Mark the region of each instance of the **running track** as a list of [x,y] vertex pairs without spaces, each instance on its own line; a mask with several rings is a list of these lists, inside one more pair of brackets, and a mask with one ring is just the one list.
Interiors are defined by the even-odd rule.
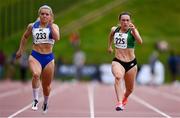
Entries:
[[53,81],[51,95],[49,103],[49,109],[47,114],[42,114],[41,108],[43,99],[42,98],[42,93],[40,93],[40,102],[38,111],[32,111],[31,106],[32,94],[31,83],[23,84],[19,82],[4,82],[0,81],[0,117],[10,117],[8,118],[17,117],[64,117],[69,118],[73,117],[96,118],[104,117],[109,118],[115,117],[128,118],[132,117],[143,118],[151,117],[162,118],[180,118],[180,87],[175,87],[171,85],[165,85],[157,87],[140,86],[136,85],[134,93],[130,96],[129,101],[124,110],[119,112],[115,111],[115,98],[114,89],[112,85],[107,85],[96,83],[64,83],[57,81]]

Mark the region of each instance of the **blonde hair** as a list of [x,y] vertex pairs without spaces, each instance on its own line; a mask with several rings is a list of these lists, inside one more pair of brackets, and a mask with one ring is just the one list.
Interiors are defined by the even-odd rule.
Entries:
[[44,5],[40,7],[38,11],[38,15],[39,13],[40,15],[41,9],[48,9],[49,10],[51,15],[53,16],[54,15],[51,7],[47,5]]

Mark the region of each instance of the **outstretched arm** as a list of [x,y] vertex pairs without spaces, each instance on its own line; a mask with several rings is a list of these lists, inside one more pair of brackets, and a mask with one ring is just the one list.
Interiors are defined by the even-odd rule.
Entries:
[[32,27],[33,24],[31,22],[28,26],[21,39],[19,48],[17,52],[16,53],[16,59],[20,58],[24,50],[24,48],[29,37],[31,35]]
[[109,38],[108,43],[108,51],[109,53],[113,53],[113,50],[112,45],[114,32],[116,28],[117,27],[113,27],[112,26],[111,31],[109,34],[109,36],[108,40]]

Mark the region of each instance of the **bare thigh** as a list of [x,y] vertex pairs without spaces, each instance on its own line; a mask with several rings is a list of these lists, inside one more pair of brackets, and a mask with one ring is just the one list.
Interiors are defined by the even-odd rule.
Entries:
[[125,69],[124,68],[119,62],[113,61],[112,64],[112,72],[115,78],[118,79],[123,79],[125,73]]
[[40,64],[34,57],[30,55],[29,58],[28,62],[29,60],[29,67],[33,75],[40,77],[40,76],[42,69]]
[[55,63],[54,65],[54,60],[52,60],[52,61],[48,63],[44,69],[43,69],[41,77],[42,79],[42,85],[48,86],[48,84],[49,86],[54,77],[54,69]]
[[132,68],[127,72],[126,71],[125,78],[125,84],[127,90],[128,88],[131,92],[134,87],[134,82],[136,77],[137,71],[137,66],[135,66]]

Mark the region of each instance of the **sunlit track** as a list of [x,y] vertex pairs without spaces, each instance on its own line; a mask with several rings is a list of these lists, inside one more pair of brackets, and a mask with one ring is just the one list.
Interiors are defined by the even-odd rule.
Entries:
[[[2,89],[0,93],[0,99],[4,98],[5,97],[11,96],[22,93],[22,92],[26,92],[31,90],[31,85],[29,84],[25,84],[25,85],[21,83],[17,83],[17,82],[13,84],[12,83],[10,84],[9,82],[7,86],[1,86],[1,90]],[[4,84],[6,84],[5,82]]]
[[[25,86],[21,86],[21,84],[17,84],[15,88],[19,88],[16,90],[8,90],[13,92],[4,97],[0,98],[0,117],[7,117],[11,118],[16,117],[53,117],[70,118],[74,117],[83,118],[105,118],[103,117],[110,118],[114,117],[129,118],[136,117],[145,118],[150,117],[163,118],[161,117],[168,118],[175,118],[180,117],[180,113],[179,111],[180,107],[179,96],[174,93],[166,92],[168,89],[168,84],[166,87],[162,87],[140,86],[136,85],[135,90],[128,100],[128,104],[125,106],[125,110],[118,112],[115,110],[115,106],[116,100],[115,93],[113,85],[109,85],[91,82],[65,82],[53,81],[49,107],[48,113],[43,115],[41,107],[42,103],[43,99],[42,94],[39,101],[40,107],[37,111],[32,111],[31,108],[32,91],[31,87],[31,83]],[[19,89],[23,89],[24,92],[19,93]],[[19,100],[18,99],[15,103],[11,101],[17,99],[17,95]],[[169,86],[172,90],[174,87]],[[6,91],[2,92],[5,93]]]
[[[0,93],[11,90],[11,89],[14,90],[12,89],[17,89],[17,87],[22,86],[23,87],[24,86],[25,88],[26,84],[19,82],[3,81],[1,81],[0,84]],[[13,84],[12,85],[12,83],[13,83]]]
[[0,93],[0,99],[6,97],[15,95],[19,94],[23,92],[26,92],[31,90],[30,86],[26,87],[23,87],[23,89],[21,88],[11,90],[4,92]]
[[[25,107],[21,109],[9,116],[8,117],[8,118],[12,118],[24,111],[31,107],[33,105],[31,103],[25,106]],[[62,87],[60,86],[54,89],[52,92],[50,97],[51,97],[57,94],[57,93],[62,91],[66,89],[68,87],[65,85]],[[40,97],[39,102],[42,102],[43,101],[43,97]]]
[[176,102],[180,102],[180,95],[179,97],[172,94],[172,93],[165,91],[167,92],[163,91],[160,91],[156,89],[154,89],[150,87],[147,88],[148,87],[144,87],[146,88],[149,90],[145,92],[148,92],[150,94],[157,94],[166,98],[167,98],[171,100],[175,100]]
[[157,89],[160,91],[172,94],[178,96],[180,96],[180,86],[178,86],[171,84],[173,85],[163,85]]
[[137,102],[143,105],[156,112],[160,114],[164,117],[169,118],[173,118],[155,107],[151,105],[142,99],[141,99],[135,95],[131,95],[133,96],[131,98]]

